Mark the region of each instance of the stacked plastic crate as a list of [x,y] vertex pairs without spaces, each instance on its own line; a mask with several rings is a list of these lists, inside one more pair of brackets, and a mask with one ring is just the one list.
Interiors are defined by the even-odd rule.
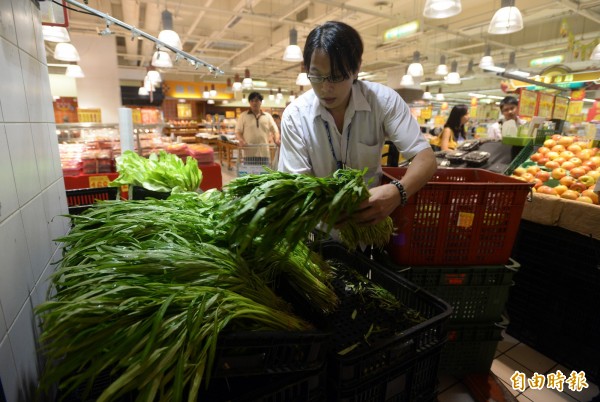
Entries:
[[[524,204],[530,191],[531,185],[506,176],[479,169],[450,169],[439,169],[429,183],[414,196],[405,207],[397,209],[392,215],[397,230],[388,249],[387,266],[411,282],[426,289],[451,305],[454,309],[448,326],[448,340],[442,352],[440,371],[458,376],[489,371],[502,330],[497,324],[505,307],[513,277],[519,266],[516,262],[509,259],[518,229]],[[406,168],[384,168],[384,182],[404,175]]]
[[507,329],[508,333],[570,369],[585,372],[587,378],[596,383],[600,382],[600,349],[597,344],[600,337],[600,240],[558,227],[547,226],[527,221],[522,221],[513,254],[523,266],[515,277],[515,285],[512,289],[507,307],[510,323]]

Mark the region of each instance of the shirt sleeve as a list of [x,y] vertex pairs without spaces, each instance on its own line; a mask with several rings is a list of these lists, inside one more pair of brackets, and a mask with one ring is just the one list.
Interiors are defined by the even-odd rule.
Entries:
[[392,93],[384,106],[384,114],[383,118],[384,130],[388,137],[395,145],[402,154],[404,158],[410,159],[423,150],[431,146],[426,138],[422,135],[417,121],[412,115],[408,106],[397,93]]
[[314,175],[308,152],[307,144],[303,135],[302,121],[299,116],[295,117],[289,106],[283,113],[281,124],[281,144],[278,170],[283,172]]
[[236,134],[238,134],[243,135],[244,129],[243,131],[243,127],[244,113],[241,113],[236,122],[236,126],[235,130]]

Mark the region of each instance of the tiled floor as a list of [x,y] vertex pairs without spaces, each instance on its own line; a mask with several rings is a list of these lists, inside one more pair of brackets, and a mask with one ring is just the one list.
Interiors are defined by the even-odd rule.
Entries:
[[[507,334],[503,334],[504,339],[498,345],[496,356],[490,371],[495,374],[511,392],[519,402],[589,402],[600,393],[598,386],[587,380],[589,387],[579,392],[569,390],[566,384],[562,393],[544,386],[541,390],[531,389],[528,385],[523,392],[512,389],[510,377],[518,370],[530,378],[533,373],[545,374],[556,373],[558,369],[568,378],[571,371],[564,367]],[[468,389],[459,379],[447,375],[440,378],[438,402],[475,402]]]
[[[600,393],[598,386],[587,380],[589,387],[579,392],[569,390],[567,385],[562,393],[552,389],[544,388],[539,390],[526,387],[523,393],[512,389],[510,378],[516,370],[526,374],[529,379],[534,372],[541,374],[555,373],[559,370],[568,377],[571,371],[560,365],[538,352],[507,334],[503,334],[504,339],[498,345],[496,356],[491,368],[492,373],[502,380],[507,389],[514,395],[519,402],[589,402]],[[440,376],[438,402],[475,402],[468,389],[460,380],[451,376]],[[236,171],[221,167],[223,186],[238,176]]]

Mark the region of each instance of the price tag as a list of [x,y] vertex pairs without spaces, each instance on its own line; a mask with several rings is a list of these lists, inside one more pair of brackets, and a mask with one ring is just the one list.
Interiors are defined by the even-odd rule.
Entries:
[[468,228],[472,227],[474,219],[474,213],[460,212],[458,218],[457,226],[459,227]]
[[101,176],[90,176],[89,179],[89,187],[91,188],[108,187],[110,182],[110,180],[108,176],[103,175]]

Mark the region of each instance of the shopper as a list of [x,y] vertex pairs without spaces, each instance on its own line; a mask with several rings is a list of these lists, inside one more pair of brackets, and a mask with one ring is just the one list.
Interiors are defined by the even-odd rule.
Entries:
[[281,132],[281,116],[277,113],[273,113],[272,116],[278,128],[279,132]]
[[248,101],[250,105],[250,109],[242,113],[237,121],[235,134],[240,146],[273,143],[279,145],[280,142],[279,131],[273,118],[269,113],[263,112],[261,108],[263,97],[259,92],[251,92],[248,96]]
[[514,121],[517,129],[521,125],[526,123],[517,116],[519,100],[512,96],[506,96],[500,103],[499,107],[502,115],[502,119],[494,123],[489,127],[488,132],[488,139],[491,140],[500,141],[502,138],[502,126],[504,122],[510,121]]
[[[374,179],[370,183],[371,196],[352,218],[358,223],[365,224],[377,223],[385,218],[398,206],[402,205],[426,183],[436,170],[436,160],[427,141],[420,132],[420,128],[406,104],[394,90],[380,84],[357,80],[362,60],[363,44],[359,34],[355,29],[342,22],[329,21],[313,29],[308,35],[303,54],[303,63],[313,87],[294,101],[284,110],[281,124],[282,140],[279,167],[281,171],[314,175],[321,177],[329,175],[337,169],[345,167],[359,169],[368,168],[367,179]],[[395,184],[378,185],[382,174],[381,161],[381,150],[386,139],[391,140],[404,156],[412,161],[405,175]]]
[[436,150],[438,146],[442,151],[455,150],[458,146],[458,144],[466,139],[465,126],[469,119],[468,105],[461,104],[453,107],[441,133],[430,141],[431,144]]

